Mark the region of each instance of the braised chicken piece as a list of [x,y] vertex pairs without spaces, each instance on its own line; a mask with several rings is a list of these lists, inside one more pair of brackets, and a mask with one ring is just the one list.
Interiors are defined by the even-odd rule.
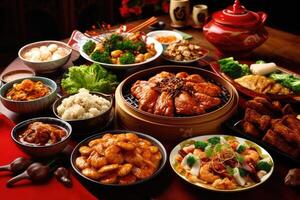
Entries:
[[213,108],[221,104],[221,88],[214,84],[207,82],[199,74],[189,74],[185,72],[180,72],[176,74],[164,71],[150,78],[148,81],[143,81],[139,80],[132,86],[131,91],[132,95],[138,99],[139,103],[139,108],[141,110],[159,115],[170,116],[174,116],[175,114],[184,115],[192,115],[205,113],[207,109]]
[[193,97],[189,95],[190,94],[184,91],[185,92],[180,93],[178,97],[175,97],[175,105],[176,113],[179,114],[186,115],[201,114],[205,113],[205,111],[203,107],[197,103]]
[[213,97],[217,97],[221,95],[221,88],[217,86],[214,84],[206,82],[200,83],[187,82],[186,85],[187,87],[191,88],[192,91],[196,93],[202,93]]
[[30,124],[26,130],[20,135],[19,136],[20,141],[24,141],[30,143],[38,145],[42,145],[53,144],[59,142],[62,138],[66,136],[66,132],[61,128],[55,125],[47,124],[40,122],[35,122]]
[[205,110],[210,109],[217,106],[221,104],[221,99],[216,97],[214,97],[201,93],[196,93],[192,96],[194,96],[194,98],[198,104],[198,105],[202,105],[200,106],[205,109]]
[[158,98],[155,105],[154,110],[154,114],[166,116],[174,116],[174,105],[173,98],[170,94],[166,92],[162,92]]
[[161,82],[163,79],[169,79],[174,77],[176,76],[172,73],[171,73],[164,71],[160,72],[162,73],[157,74],[149,79],[148,82],[155,83]]

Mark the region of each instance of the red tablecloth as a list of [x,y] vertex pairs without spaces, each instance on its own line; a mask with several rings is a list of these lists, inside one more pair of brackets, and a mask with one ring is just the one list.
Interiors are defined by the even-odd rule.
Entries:
[[[36,200],[34,199],[43,200],[60,200],[73,199],[71,200],[82,199],[86,200],[97,199],[85,189],[74,176],[71,177],[73,182],[73,188],[66,188],[53,177],[50,181],[41,185],[33,185],[28,181],[23,181],[18,183],[15,187],[11,188],[6,188],[6,182],[12,177],[10,172],[0,172],[0,199],[7,200],[7,199],[16,200],[20,199],[25,200]],[[14,127],[14,123],[4,116],[5,115],[0,114],[0,166],[9,163],[16,158],[22,156],[27,157],[13,142],[10,137],[10,133],[13,127]]]

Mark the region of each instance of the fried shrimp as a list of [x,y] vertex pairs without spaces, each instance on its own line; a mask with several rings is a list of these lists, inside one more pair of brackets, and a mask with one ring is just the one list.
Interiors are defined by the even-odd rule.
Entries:
[[208,183],[212,183],[216,180],[220,178],[220,176],[214,174],[210,168],[210,165],[208,164],[203,165],[200,169],[199,176],[200,178]]

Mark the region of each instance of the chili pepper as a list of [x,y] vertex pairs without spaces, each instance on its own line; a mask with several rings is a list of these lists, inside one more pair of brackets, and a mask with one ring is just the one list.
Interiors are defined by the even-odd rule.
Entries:
[[63,184],[64,186],[68,187],[72,187],[72,181],[71,181],[69,172],[66,168],[62,167],[59,167],[59,169],[58,167],[54,173],[55,176],[57,180]]
[[24,179],[28,179],[34,182],[41,182],[46,181],[49,177],[50,168],[49,167],[37,162],[36,162],[34,163],[33,163],[22,173],[14,177],[7,182],[7,187],[11,187],[17,182]]
[[22,172],[26,170],[31,163],[32,165],[32,161],[28,159],[22,157],[18,157],[20,158],[17,158],[9,164],[8,165],[0,166],[0,171],[10,171],[14,173],[15,174],[21,173]]

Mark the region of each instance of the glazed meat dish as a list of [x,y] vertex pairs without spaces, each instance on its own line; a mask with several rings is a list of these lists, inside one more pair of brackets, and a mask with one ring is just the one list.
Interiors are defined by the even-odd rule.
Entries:
[[82,146],[79,148],[80,156],[76,158],[75,164],[84,176],[104,184],[130,184],[149,177],[156,172],[160,164],[162,157],[159,148],[146,139],[140,137],[133,133],[112,134],[108,133],[102,137],[90,141],[87,146]]
[[66,131],[62,128],[56,125],[43,123],[41,122],[34,122],[30,124],[29,124],[27,128],[23,133],[19,135],[19,141],[26,143],[42,146],[47,145],[51,145],[56,143],[62,140],[66,135]]
[[264,98],[260,97],[257,97],[252,100],[246,101],[246,109],[244,117],[241,124],[243,129],[245,133],[253,136],[258,138],[262,138],[262,140],[270,144],[276,148],[296,158],[300,158],[300,121],[297,116],[293,111],[290,105],[288,104],[283,107],[278,101],[271,102]]
[[180,72],[176,74],[164,71],[150,78],[148,81],[142,80],[136,81],[131,88],[131,92],[134,97],[138,99],[139,105],[139,109],[151,113],[158,115],[169,116],[171,117],[175,115],[194,115],[206,113],[210,109],[214,108],[221,104],[221,98],[220,98],[222,91],[220,87],[212,83],[206,81],[204,78],[197,74],[189,74],[185,72]]

